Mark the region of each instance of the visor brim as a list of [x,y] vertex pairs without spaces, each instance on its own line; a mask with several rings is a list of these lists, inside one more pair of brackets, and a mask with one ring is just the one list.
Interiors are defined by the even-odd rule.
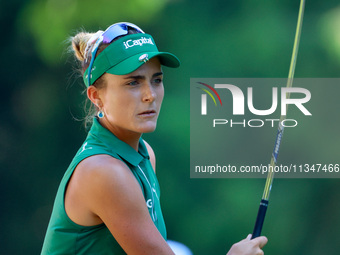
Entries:
[[105,72],[116,75],[125,75],[131,73],[136,70],[140,67],[145,63],[148,61],[144,59],[146,58],[141,59],[142,56],[146,54],[148,60],[149,60],[155,57],[158,57],[160,61],[161,65],[173,68],[176,68],[180,66],[180,62],[178,58],[174,55],[170,53],[166,52],[142,52],[144,53],[139,53],[128,58],[122,61]]

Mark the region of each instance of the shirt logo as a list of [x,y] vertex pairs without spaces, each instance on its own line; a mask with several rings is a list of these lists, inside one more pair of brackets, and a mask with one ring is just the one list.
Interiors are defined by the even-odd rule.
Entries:
[[82,146],[82,150],[78,153],[80,154],[87,149],[92,149],[92,147],[90,147],[86,148],[86,147],[88,143],[87,142]]
[[146,204],[148,208],[152,208],[152,200],[150,199],[149,198],[146,202]]
[[123,43],[125,47],[125,49],[126,49],[136,46],[143,46],[145,44],[149,44],[154,45],[154,44],[151,38],[142,37],[139,39],[135,40],[131,40],[131,39],[124,42]]

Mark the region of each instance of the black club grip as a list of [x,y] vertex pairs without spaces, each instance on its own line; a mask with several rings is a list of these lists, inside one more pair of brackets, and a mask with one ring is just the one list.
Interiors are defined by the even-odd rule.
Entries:
[[252,239],[257,237],[261,235],[261,232],[264,221],[265,216],[268,205],[268,200],[266,200],[262,199],[260,205],[256,220],[256,221],[252,236]]

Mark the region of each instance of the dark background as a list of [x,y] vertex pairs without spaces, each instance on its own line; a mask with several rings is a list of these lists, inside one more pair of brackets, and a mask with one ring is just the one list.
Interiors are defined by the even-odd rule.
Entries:
[[[244,0],[236,1],[214,0],[132,0],[122,1],[54,0],[8,1],[0,0],[1,39],[0,44],[1,110],[0,133],[0,181],[1,207],[0,254],[39,254],[50,215],[56,190],[64,172],[86,135],[83,123],[75,120],[84,117],[83,104],[84,98],[82,80],[75,70],[76,65],[72,55],[68,51],[67,38],[83,28],[88,31],[103,30],[114,22],[127,21],[135,23],[154,36],[159,49],[173,52],[181,59],[182,65],[180,69],[164,69],[166,94],[156,132],[144,136],[153,147],[157,156],[157,172],[162,190],[162,202],[169,238],[182,242],[189,246],[195,254],[225,254],[232,244],[244,238],[252,231],[264,184],[264,179],[189,179],[189,91],[190,77],[282,78],[287,77],[294,38],[299,5],[298,0],[262,1]],[[274,186],[263,232],[270,240],[264,250],[266,254],[316,255],[323,254],[331,255],[339,254],[340,214],[340,179],[275,179]],[[340,64],[340,6],[338,0],[307,0],[299,53],[295,76],[302,78],[333,78],[339,76]],[[305,154],[318,158],[315,148],[320,148],[324,153],[331,149],[326,142],[318,144],[313,143],[313,134],[307,130],[302,135],[304,143],[299,145]],[[339,104],[320,106],[332,114],[338,114]],[[336,129],[326,130],[329,140],[340,140]],[[284,136],[283,149],[298,157],[301,150],[294,147],[286,149]],[[255,153],[261,157],[268,152],[259,146]],[[230,147],[238,147],[241,139],[230,143]],[[329,163],[339,163],[339,158],[331,158]],[[338,93],[340,88],[335,88],[334,93]]]

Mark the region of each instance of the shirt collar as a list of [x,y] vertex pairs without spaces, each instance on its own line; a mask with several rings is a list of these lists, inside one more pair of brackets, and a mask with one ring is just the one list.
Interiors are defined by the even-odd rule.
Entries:
[[135,166],[139,165],[144,158],[149,159],[149,155],[148,154],[147,149],[142,138],[140,138],[139,143],[138,152],[131,147],[131,146],[124,142],[120,140],[111,132],[100,124],[97,118],[94,118],[92,126],[88,134],[95,137],[103,143],[107,145],[112,151],[116,153],[122,158],[127,161],[131,164]]

